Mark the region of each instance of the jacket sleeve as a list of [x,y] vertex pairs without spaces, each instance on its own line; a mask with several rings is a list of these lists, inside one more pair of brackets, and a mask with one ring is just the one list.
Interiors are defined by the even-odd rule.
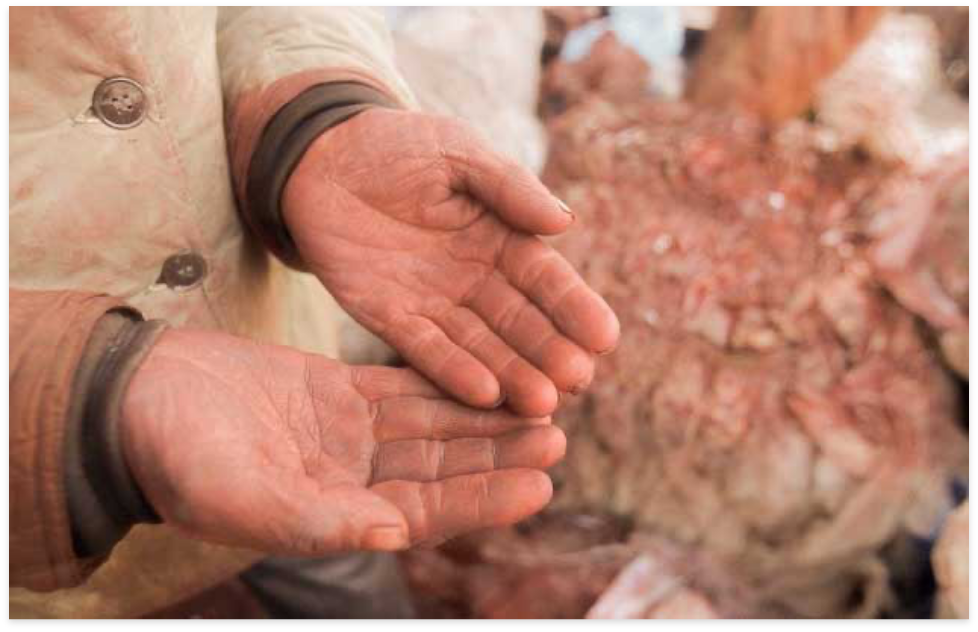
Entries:
[[[375,95],[368,100],[395,107],[414,108],[415,100],[396,67],[392,41],[382,14],[375,9],[342,7],[233,7],[221,9],[218,18],[217,46],[224,98],[231,170],[238,202],[247,223],[256,229],[249,207],[248,185],[249,173],[255,153],[270,122],[283,108],[314,87],[337,84],[344,92],[337,96],[327,91],[320,97],[308,93],[303,115],[307,117],[323,107],[349,106],[349,86],[354,85]],[[322,99],[322,107],[316,105],[317,98]]]
[[[51,590],[80,584],[105,560],[112,547],[138,519],[116,521],[110,509],[134,506],[118,490],[138,493],[118,452],[106,447],[119,445],[107,432],[132,372],[163,327],[158,321],[144,322],[139,314],[118,299],[92,293],[61,291],[9,291],[10,334],[9,401],[10,410],[9,475],[10,531],[9,560],[10,584],[37,590]],[[85,426],[86,417],[95,422]],[[138,512],[146,507],[136,504]]]

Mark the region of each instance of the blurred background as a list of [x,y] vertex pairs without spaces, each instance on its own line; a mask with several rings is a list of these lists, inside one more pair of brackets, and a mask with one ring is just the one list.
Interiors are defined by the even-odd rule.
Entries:
[[553,242],[612,304],[624,326],[619,351],[602,359],[592,389],[564,405],[555,420],[569,433],[568,458],[554,470],[556,499],[544,514],[511,529],[485,532],[402,557],[422,615],[473,617],[968,617],[968,9],[849,7],[527,7],[400,9],[388,14],[403,71],[425,107],[470,119],[495,145],[533,167],[578,216],[574,229]]

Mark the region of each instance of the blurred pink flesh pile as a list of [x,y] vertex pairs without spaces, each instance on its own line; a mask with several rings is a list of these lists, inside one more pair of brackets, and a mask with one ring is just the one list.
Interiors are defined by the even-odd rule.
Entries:
[[572,69],[551,67],[543,103],[569,109],[549,119],[550,159],[543,179],[577,214],[576,226],[553,243],[617,311],[624,332],[618,351],[601,359],[592,388],[564,406],[555,420],[568,432],[568,457],[554,472],[556,499],[544,515],[514,529],[492,531],[404,557],[425,616],[582,617],[877,616],[891,600],[881,549],[901,531],[927,538],[951,510],[950,482],[967,474],[967,441],[960,429],[962,410],[958,388],[943,361],[967,375],[967,161],[960,161],[940,177],[914,176],[844,154],[822,154],[814,126],[792,122],[773,135],[747,115],[697,110],[685,104],[585,91]]
[[936,615],[943,618],[969,618],[969,504],[966,500],[951,516],[944,526],[933,553],[933,563],[938,589]]
[[940,166],[923,175],[891,179],[868,206],[866,232],[872,243],[869,258],[881,282],[899,302],[923,320],[939,344],[946,363],[964,379],[968,379],[968,240],[969,210],[968,155],[964,152],[942,161]]

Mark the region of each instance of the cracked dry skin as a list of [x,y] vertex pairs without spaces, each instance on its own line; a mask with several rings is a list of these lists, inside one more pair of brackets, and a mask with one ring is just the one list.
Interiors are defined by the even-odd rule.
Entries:
[[967,443],[959,428],[960,402],[954,383],[924,335],[922,321],[890,297],[869,260],[874,241],[863,232],[881,184],[903,176],[847,156],[820,154],[812,128],[795,122],[771,137],[751,118],[638,99],[611,102],[591,93],[548,122],[552,145],[545,181],[577,213],[576,227],[553,242],[612,305],[624,331],[618,351],[602,359],[592,387],[561,409],[555,420],[568,434],[568,456],[553,472],[557,494],[545,514],[527,526],[470,537],[438,550],[408,553],[407,570],[417,594],[425,594],[422,614],[485,617],[581,617],[655,538],[686,552],[672,560],[683,578],[673,589],[692,591],[695,610],[717,616],[876,616],[888,606],[887,571],[879,550],[900,531],[929,535],[951,506],[950,481],[967,472]]

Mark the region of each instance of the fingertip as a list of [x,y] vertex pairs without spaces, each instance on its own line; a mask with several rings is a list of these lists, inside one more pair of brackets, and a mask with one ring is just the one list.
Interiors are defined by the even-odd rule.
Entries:
[[555,411],[559,403],[559,393],[551,381],[548,380],[534,387],[532,391],[523,391],[519,397],[512,397],[509,403],[510,409],[519,416],[538,418],[548,417]]
[[573,212],[567,204],[562,200],[558,198],[555,198],[560,209],[561,210],[570,217],[572,222],[574,220],[575,216]]
[[591,289],[568,298],[567,303],[558,317],[560,328],[571,338],[586,350],[599,355],[610,353],[616,348],[620,338],[620,323],[613,311],[603,298]]
[[576,216],[573,212],[562,200],[551,195],[551,200],[546,204],[547,210],[541,215],[539,224],[535,230],[536,234],[551,236],[559,235],[569,229],[575,222]]
[[495,526],[511,525],[542,511],[553,497],[553,485],[549,476],[540,469],[515,469],[499,471],[491,479],[490,487],[492,495],[500,500],[505,499],[505,507],[499,506],[501,512]]
[[596,352],[600,355],[607,355],[616,351],[620,342],[621,332],[620,323],[615,314],[611,310],[608,306],[608,314],[603,339],[599,344]]
[[551,467],[563,459],[566,453],[567,442],[565,433],[559,427],[550,425],[546,427],[547,434],[547,447],[545,459],[546,465],[543,467]]
[[566,441],[562,431],[554,426],[541,426],[518,430],[496,439],[493,444],[493,469],[499,473],[516,468],[530,468],[535,471],[548,468],[560,461],[566,448]]
[[568,340],[561,338],[556,338],[544,352],[543,361],[543,369],[560,391],[570,393],[579,393],[589,385],[593,378],[595,367],[594,359],[590,354]]
[[510,524],[538,512],[552,499],[553,487],[550,477],[539,468],[515,468],[495,471],[487,476],[490,497],[496,500],[495,504],[501,512],[499,524]]
[[602,317],[602,322],[601,326],[597,328],[598,334],[595,341],[595,352],[602,356],[610,353],[617,349],[621,335],[621,329],[620,322],[614,312],[604,299],[599,297],[601,305]]
[[487,379],[480,383],[479,387],[473,394],[472,400],[478,407],[491,409],[500,407],[505,403],[507,396],[501,389],[499,382],[494,377],[491,381]]
[[537,470],[532,470],[532,483],[534,494],[538,502],[538,507],[531,513],[535,513],[547,505],[552,499],[554,491],[552,480],[549,475],[544,472]]
[[508,183],[499,194],[488,199],[483,197],[481,201],[486,204],[508,225],[519,230],[536,235],[555,236],[565,232],[573,225],[576,218],[570,207],[553,195],[534,173],[515,163],[504,161],[501,168],[505,169],[510,175],[505,179]]
[[507,397],[496,377],[487,369],[480,367],[478,375],[474,375],[463,382],[459,386],[451,390],[465,403],[476,408],[491,409],[497,408],[505,402]]
[[493,409],[497,409],[503,406],[507,399],[506,393],[500,390],[500,394],[491,407]]
[[365,534],[360,543],[360,548],[364,550],[377,551],[385,551],[389,552],[402,550],[408,547],[410,543],[407,527],[403,526],[384,526],[371,528]]

